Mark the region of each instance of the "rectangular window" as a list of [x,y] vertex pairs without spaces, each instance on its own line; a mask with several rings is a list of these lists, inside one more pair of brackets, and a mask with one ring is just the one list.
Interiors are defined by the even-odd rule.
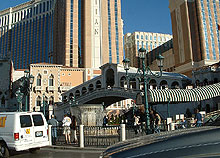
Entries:
[[32,123],[30,115],[21,115],[20,118],[20,122],[21,128],[30,127],[32,126]]
[[148,35],[147,36],[146,34],[145,39],[148,40]]
[[44,124],[44,122],[42,117],[39,113],[38,115],[32,115],[34,124],[34,126],[43,126]]

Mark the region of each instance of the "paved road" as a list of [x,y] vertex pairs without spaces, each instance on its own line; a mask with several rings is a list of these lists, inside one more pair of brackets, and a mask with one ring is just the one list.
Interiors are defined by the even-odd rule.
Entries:
[[102,151],[98,151],[82,150],[73,149],[75,150],[69,150],[63,149],[65,150],[57,149],[41,149],[41,150],[34,154],[28,152],[28,151],[13,153],[14,154],[10,157],[13,158],[98,158],[101,152]]
[[158,157],[165,158],[215,158],[220,157],[220,128],[211,127],[203,128],[198,128],[186,130],[172,132],[168,132],[165,134],[157,137],[153,135],[131,140],[126,142],[119,143],[110,149],[105,152],[108,153],[114,158],[158,158]]

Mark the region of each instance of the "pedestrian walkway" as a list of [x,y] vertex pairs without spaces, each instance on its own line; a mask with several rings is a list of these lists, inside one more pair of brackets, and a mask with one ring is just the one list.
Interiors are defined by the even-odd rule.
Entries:
[[86,147],[82,148],[75,144],[74,145],[70,144],[65,144],[67,145],[56,145],[46,146],[45,148],[57,149],[68,150],[79,150],[94,151],[101,152],[105,150],[106,150],[106,148],[94,147]]

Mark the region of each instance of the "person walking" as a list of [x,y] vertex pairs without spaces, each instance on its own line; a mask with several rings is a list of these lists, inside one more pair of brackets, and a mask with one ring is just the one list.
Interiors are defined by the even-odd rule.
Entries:
[[51,125],[52,125],[51,131],[52,141],[52,145],[55,145],[56,144],[57,134],[57,128],[59,124],[59,122],[55,119],[54,115],[51,115],[51,119],[48,120],[48,124]]
[[195,118],[196,127],[201,127],[202,125],[202,116],[199,112],[199,109],[196,109],[196,113]]
[[73,139],[74,137],[73,143],[78,143],[77,134],[76,127],[77,129],[76,125],[77,127],[76,117],[74,116],[71,117],[72,121],[72,122],[70,126],[73,131]]
[[135,134],[138,134],[139,130],[139,123],[140,125],[139,120],[139,116],[134,115],[134,124]]
[[152,110],[151,109],[149,113],[150,123],[150,129],[151,131],[148,132],[154,133],[154,129],[155,119],[154,111]]
[[161,119],[158,113],[156,113],[155,116],[155,125],[154,132],[156,133],[160,133],[160,129]]
[[70,117],[68,117],[65,113],[62,123],[63,123],[62,127],[63,125],[63,133],[65,136],[66,143],[69,144],[71,143],[70,135],[71,133],[70,126],[72,122]]
[[107,116],[104,116],[103,120],[103,124],[104,128],[108,123],[108,119]]

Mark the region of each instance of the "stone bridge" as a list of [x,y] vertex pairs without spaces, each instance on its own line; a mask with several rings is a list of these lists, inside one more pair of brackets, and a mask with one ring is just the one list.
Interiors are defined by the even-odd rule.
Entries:
[[[63,107],[67,107],[71,104],[81,105],[86,104],[104,104],[106,107],[116,102],[127,99],[131,99],[135,100],[141,95],[139,95],[142,90],[143,86],[143,82],[139,80],[139,76],[136,75],[137,69],[132,67],[129,71],[129,75],[134,76],[128,80],[130,81],[126,81],[126,73],[122,65],[114,64],[110,64],[108,63],[100,67],[101,71],[101,75],[94,78],[78,86],[77,86],[62,94],[62,98],[63,102],[58,106]],[[185,88],[188,83],[191,82],[189,78],[181,74],[164,72],[161,78],[157,78],[149,74],[150,78],[149,83],[149,89],[162,89]],[[151,98],[149,97],[149,102],[151,102]],[[75,100],[74,103],[70,101]]]
[[[143,83],[136,74],[137,70],[136,68],[131,68],[129,71],[129,75],[134,76],[127,81],[126,78],[126,73],[122,65],[112,64],[106,64],[100,67],[101,71],[101,75],[94,78],[78,86],[77,86],[62,94],[62,98],[63,102],[57,106],[56,111],[63,111],[62,114],[72,109],[70,107],[75,107],[79,108],[81,105],[81,113],[84,111],[90,112],[93,110],[88,107],[90,107],[98,105],[100,107],[106,107],[114,103],[127,99],[131,99],[136,100],[136,103],[142,104],[142,93]],[[191,81],[189,78],[183,75],[175,73],[163,72],[162,78],[157,78],[148,74],[150,78],[148,85],[148,102],[153,104],[157,103],[178,102],[198,101],[211,98],[212,97],[220,96],[220,84],[216,84],[208,87],[193,89],[184,89]],[[85,105],[89,105],[86,110]],[[98,109],[97,107],[93,107],[94,109]],[[98,112],[103,110],[99,109]]]

